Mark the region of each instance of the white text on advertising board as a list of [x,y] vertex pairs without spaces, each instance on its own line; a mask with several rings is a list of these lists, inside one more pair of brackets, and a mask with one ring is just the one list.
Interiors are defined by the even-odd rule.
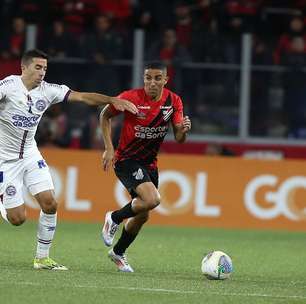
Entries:
[[[269,186],[274,188],[279,182],[279,178],[274,175],[259,175],[254,178],[246,185],[244,195],[244,202],[247,209],[251,214],[258,218],[266,220],[273,219],[282,215],[291,220],[297,221],[306,219],[306,208],[297,208],[294,195],[297,190],[302,188],[306,190],[306,176],[293,176],[288,178],[277,186],[277,190],[273,191],[267,191],[265,195],[265,200],[269,203],[270,207],[266,208],[262,207],[256,200],[256,194],[260,189],[260,188]],[[305,206],[306,204],[306,197],[305,199]]]

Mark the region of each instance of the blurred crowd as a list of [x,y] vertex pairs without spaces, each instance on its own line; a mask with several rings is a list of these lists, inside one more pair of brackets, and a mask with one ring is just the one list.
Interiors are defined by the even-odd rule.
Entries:
[[[2,0],[0,8],[0,56],[2,75],[16,64],[25,48],[27,25],[36,24],[36,45],[50,55],[54,60],[50,62],[47,78],[48,81],[68,84],[72,89],[102,92],[106,94],[115,95],[131,86],[131,66],[117,63],[121,60],[131,60],[133,53],[133,32],[138,28],[145,30],[145,60],[161,60],[167,64],[170,80],[168,87],[182,96],[186,103],[186,112],[191,115],[194,122],[194,132],[204,134],[237,135],[238,126],[239,88],[240,74],[239,69],[190,68],[184,63],[219,63],[237,65],[241,60],[241,34],[250,32],[253,38],[252,49],[252,65],[257,66],[271,66],[285,68],[277,70],[252,69],[250,121],[250,134],[256,136],[265,136],[306,138],[306,92],[304,67],[306,63],[306,37],[305,26],[306,0],[165,0],[25,0]],[[101,144],[98,123],[99,109],[80,104],[71,106],[67,105],[55,105],[43,119],[40,126],[37,139],[40,145],[79,148],[98,148]],[[119,135],[117,130],[113,136]],[[119,125],[115,119],[114,124]]]

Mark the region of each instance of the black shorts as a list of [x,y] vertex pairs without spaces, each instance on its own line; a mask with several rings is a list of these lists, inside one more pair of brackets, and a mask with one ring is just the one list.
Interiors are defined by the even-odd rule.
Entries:
[[152,182],[158,189],[158,169],[150,169],[135,160],[128,159],[130,160],[117,161],[115,164],[114,169],[116,175],[128,191],[132,197],[132,198],[137,197],[136,190],[137,186],[145,182]]

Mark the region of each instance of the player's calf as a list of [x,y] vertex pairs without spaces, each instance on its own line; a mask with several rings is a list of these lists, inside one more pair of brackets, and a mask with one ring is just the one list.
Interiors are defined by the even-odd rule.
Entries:
[[125,225],[125,228],[130,234],[137,235],[138,233],[141,229],[144,224],[148,221],[149,217],[149,211],[145,211],[136,215],[135,217],[128,219],[128,220]]

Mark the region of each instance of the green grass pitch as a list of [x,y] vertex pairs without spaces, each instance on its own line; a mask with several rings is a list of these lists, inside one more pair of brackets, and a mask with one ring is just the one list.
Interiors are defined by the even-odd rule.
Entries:
[[[128,252],[129,261],[136,273],[118,273],[114,265],[106,256],[108,250],[100,239],[100,225],[80,223],[59,223],[50,256],[69,267],[68,272],[36,271],[32,269],[33,254],[35,247],[36,223],[28,222],[22,227],[13,227],[4,223],[0,223],[0,304],[28,303],[35,304],[87,303],[117,303],[131,304],[146,303],[236,303],[306,303],[306,233],[286,232],[250,231],[146,226]],[[200,263],[203,255],[213,249],[223,250],[233,258],[234,272],[230,280],[220,281],[211,281],[204,278],[200,271]]]

